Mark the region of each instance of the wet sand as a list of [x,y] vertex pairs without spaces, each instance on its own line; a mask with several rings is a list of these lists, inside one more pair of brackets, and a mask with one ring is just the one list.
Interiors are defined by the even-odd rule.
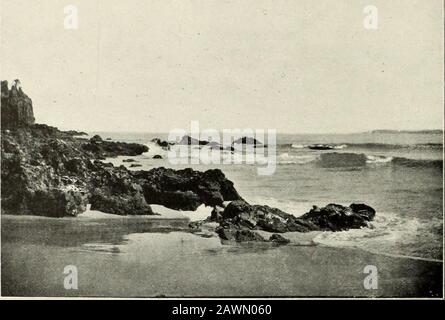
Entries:
[[[289,245],[279,246],[268,243],[223,243],[216,237],[209,238],[188,232],[188,218],[162,216],[136,217],[125,217],[92,215],[81,218],[57,218],[2,216],[2,296],[20,296],[163,297],[244,296],[281,297],[442,297],[442,262],[417,260],[401,257],[392,257],[369,253],[358,249],[334,248],[315,244],[309,240],[307,235]],[[78,268],[79,284],[78,290],[66,290],[63,286],[64,277],[63,270],[66,265],[74,265]],[[363,270],[366,265],[375,265],[378,270],[378,290],[365,290],[363,283],[365,276]]]

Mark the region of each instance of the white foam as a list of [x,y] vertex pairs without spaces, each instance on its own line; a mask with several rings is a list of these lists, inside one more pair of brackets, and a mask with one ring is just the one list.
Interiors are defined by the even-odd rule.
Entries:
[[[378,212],[374,221],[370,223],[370,228],[365,227],[360,229],[351,229],[347,231],[331,232],[327,231],[317,235],[314,239],[314,243],[336,247],[345,247],[362,249],[374,253],[401,257],[432,260],[438,260],[428,256],[430,250],[441,243],[437,243],[440,239],[433,234],[431,230],[431,223],[441,223],[433,220],[421,220],[414,218],[406,219],[401,217],[394,213],[382,212]],[[415,250],[420,246],[424,247],[422,251],[424,255],[420,256]]]
[[393,159],[393,157],[389,157],[373,155],[367,155],[366,158],[367,158],[366,163],[373,164],[382,164],[391,162]]

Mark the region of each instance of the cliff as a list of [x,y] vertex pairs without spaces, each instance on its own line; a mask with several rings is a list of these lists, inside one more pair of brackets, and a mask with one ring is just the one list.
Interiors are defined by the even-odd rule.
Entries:
[[35,120],[33,110],[32,101],[23,91],[18,80],[15,81],[9,90],[7,81],[1,81],[1,123],[2,129],[15,129],[21,127],[26,127],[34,124]]

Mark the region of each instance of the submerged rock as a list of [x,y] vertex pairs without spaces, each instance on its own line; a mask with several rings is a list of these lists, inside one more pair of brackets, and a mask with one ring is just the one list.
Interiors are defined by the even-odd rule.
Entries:
[[274,242],[280,244],[286,244],[290,243],[290,240],[283,237],[282,235],[278,234],[273,234],[269,239],[269,241]]
[[261,242],[266,241],[261,235],[256,232],[246,229],[227,228],[221,227],[219,227],[215,229],[217,233],[221,239],[226,240],[240,242],[261,241]]

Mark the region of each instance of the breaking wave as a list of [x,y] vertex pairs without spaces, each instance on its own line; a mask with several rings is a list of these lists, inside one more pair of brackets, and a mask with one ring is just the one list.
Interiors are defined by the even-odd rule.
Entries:
[[393,256],[435,261],[442,261],[442,235],[443,224],[441,220],[437,218],[431,219],[403,218],[394,213],[386,213],[382,212],[377,214],[375,220],[370,224],[370,228],[352,229],[347,231],[333,232],[324,232],[318,235],[314,239],[314,243],[336,247],[345,247],[361,249],[369,252]]
[[319,164],[323,167],[335,168],[338,167],[363,167],[369,165],[379,165],[386,164],[401,167],[430,168],[443,168],[443,160],[422,159],[422,160],[399,157],[384,156],[360,154],[361,153],[337,153],[333,152],[329,153],[321,154],[319,158]]

